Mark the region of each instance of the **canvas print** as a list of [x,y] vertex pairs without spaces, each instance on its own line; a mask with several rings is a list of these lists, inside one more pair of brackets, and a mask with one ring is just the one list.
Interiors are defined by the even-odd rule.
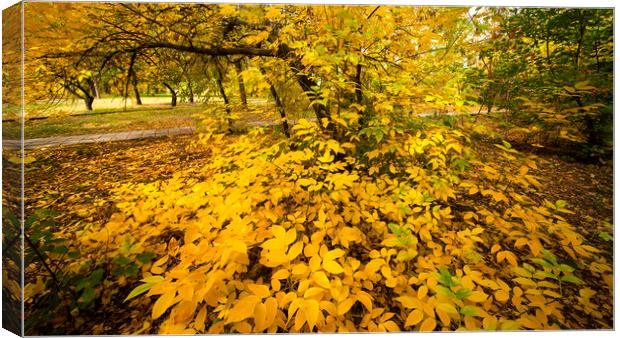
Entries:
[[219,333],[392,332],[613,329],[613,257],[613,8],[521,8],[515,7],[89,2],[24,2],[3,10],[2,182],[3,328],[20,335],[195,334]]

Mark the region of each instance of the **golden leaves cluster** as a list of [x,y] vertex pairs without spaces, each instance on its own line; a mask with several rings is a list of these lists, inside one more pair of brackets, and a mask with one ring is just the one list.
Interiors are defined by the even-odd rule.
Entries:
[[[501,150],[511,157],[502,168],[477,161],[468,145],[468,132],[434,126],[417,132],[388,133],[376,148],[359,155],[358,144],[325,137],[317,125],[303,120],[294,127],[293,141],[279,141],[257,132],[237,137],[203,137],[203,147],[217,155],[197,174],[178,173],[171,179],[151,184],[127,185],[116,191],[119,211],[104,228],[84,233],[83,242],[100,240],[106,232],[113,247],[130,237],[135,251],[128,250],[127,256],[147,250],[158,253],[160,260],[142,267],[142,291],[154,299],[149,321],[162,318],[159,333],[407,331],[498,329],[550,329],[578,327],[571,314],[564,311],[566,303],[579,304],[579,313],[588,314],[601,327],[612,306],[595,307],[606,296],[593,290],[612,289],[610,265],[577,229],[561,216],[568,211],[563,203],[537,204],[524,193],[540,185],[531,172],[536,163],[505,146]],[[130,301],[141,302],[145,295]]]

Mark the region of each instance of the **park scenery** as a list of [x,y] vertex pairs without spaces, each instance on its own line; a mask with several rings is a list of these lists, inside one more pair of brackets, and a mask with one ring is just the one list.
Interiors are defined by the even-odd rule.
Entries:
[[[123,3],[32,3],[18,4],[3,11],[3,327],[19,333],[21,301],[24,307],[23,333],[30,335],[261,333],[613,329],[613,9],[551,8]],[[20,249],[24,248],[22,300]]]

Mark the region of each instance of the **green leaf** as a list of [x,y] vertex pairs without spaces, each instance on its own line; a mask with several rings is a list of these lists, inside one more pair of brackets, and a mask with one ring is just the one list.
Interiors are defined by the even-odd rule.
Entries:
[[400,228],[397,224],[393,223],[389,223],[388,226],[392,233],[396,235],[401,235],[402,233],[401,229]]
[[104,273],[104,269],[100,269],[97,269],[92,272],[89,279],[91,287],[97,284],[102,278]]
[[455,298],[456,297],[455,295],[450,289],[440,285],[438,285],[437,288],[437,293],[441,295],[446,296],[451,298]]
[[85,303],[90,303],[94,298],[96,294],[94,289],[92,288],[86,288],[79,299],[80,302]]
[[125,270],[125,275],[128,276],[135,276],[138,272],[138,267],[135,263],[131,263]]
[[448,269],[444,267],[439,268],[438,281],[443,285],[448,287],[452,287],[457,285],[460,283],[456,282],[453,282],[451,273],[450,273]]
[[384,134],[382,130],[378,129],[377,128],[374,132],[375,140],[376,138],[377,143],[379,143],[383,140]]
[[117,267],[111,270],[113,271],[111,272],[113,276],[117,277],[124,274],[124,269],[120,267]]
[[19,226],[19,222],[16,217],[14,213],[9,208],[5,207],[4,206],[2,212],[3,216],[6,215],[6,216],[11,223],[15,226]]
[[127,264],[131,262],[128,258],[122,255],[118,256],[114,259],[114,262],[121,266],[127,265]]
[[125,299],[124,301],[126,301],[144,293],[148,291],[155,283],[145,283],[147,284],[143,284],[133,289]]
[[460,288],[462,289],[457,290],[455,294],[458,299],[463,299],[470,295],[472,291],[470,289],[464,288]]
[[548,278],[556,280],[558,279],[558,276],[557,276],[552,273],[544,271],[536,271],[538,272],[534,273],[534,278],[542,280],[543,279]]
[[565,207],[567,204],[567,202],[563,200],[557,200],[555,204],[555,205],[557,209],[561,209]]
[[85,288],[89,285],[89,279],[87,278],[83,278],[79,280],[76,286],[76,291],[79,291]]
[[573,275],[567,275],[560,277],[560,281],[569,282],[569,283],[578,284],[583,284],[583,281],[577,277]]
[[557,266],[558,265],[557,258],[549,251],[545,249],[544,249],[541,251],[543,256],[545,259],[546,260],[555,266]]
[[535,263],[540,265],[545,268],[551,268],[554,266],[551,264],[547,261],[543,259],[537,258],[532,258],[531,261]]
[[609,233],[605,232],[600,232],[598,235],[600,238],[606,241],[613,241],[613,238]]
[[560,264],[559,269],[561,271],[567,273],[572,273],[575,269],[572,267],[566,264]]
[[467,305],[465,306],[464,306],[460,309],[460,313],[463,315],[474,316],[478,316],[478,311],[477,313],[476,307]]
[[68,252],[68,248],[65,246],[58,246],[60,247],[55,247],[50,250],[50,252],[58,254],[63,254]]
[[140,254],[136,257],[139,262],[145,264],[149,262],[154,258],[157,256],[154,253],[150,252],[146,252],[141,254]]

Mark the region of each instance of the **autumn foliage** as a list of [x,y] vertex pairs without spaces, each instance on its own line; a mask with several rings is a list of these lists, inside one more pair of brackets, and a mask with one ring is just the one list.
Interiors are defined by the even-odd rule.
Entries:
[[[589,225],[574,213],[581,207],[547,193],[539,176],[541,160],[534,153],[563,148],[587,152],[588,160],[604,165],[612,143],[607,137],[594,138],[596,130],[606,130],[611,104],[609,21],[612,12],[535,10],[546,25],[524,25],[530,12],[520,9],[397,7],[278,6],[107,4],[44,6],[29,41],[46,47],[29,50],[30,88],[35,99],[51,91],[83,99],[91,110],[97,85],[125,98],[147,86],[170,94],[173,107],[179,98],[191,103],[202,121],[199,133],[188,140],[168,139],[165,146],[148,148],[129,141],[123,152],[99,152],[92,161],[64,164],[61,170],[88,175],[88,183],[65,182],[76,193],[28,191],[26,229],[29,240],[24,297],[33,333],[47,325],[62,333],[180,334],[274,332],[365,332],[613,328],[613,271],[608,220],[595,219]],[[248,96],[265,101],[272,126],[242,126],[237,120],[254,112]],[[99,306],[119,310],[123,326],[87,323]],[[556,22],[582,22],[584,31],[564,39],[547,28]],[[129,172],[138,174],[107,182],[101,176],[113,162],[123,163],[118,176]],[[26,157],[42,173],[55,166],[35,150]],[[44,33],[50,28],[69,31],[56,47]],[[98,152],[94,146],[58,149],[75,156]],[[66,27],[57,16],[61,11],[84,14]],[[51,185],[44,177],[29,177],[25,178]]]
[[[80,235],[81,246],[95,251],[107,243],[109,258],[121,255],[134,262],[145,253],[156,253],[157,260],[140,266],[142,279],[128,296],[126,302],[152,301],[151,320],[163,319],[157,332],[164,333],[400,331],[404,330],[553,329],[603,325],[611,307],[599,307],[608,294],[599,288],[612,289],[611,265],[578,229],[569,224],[563,216],[572,213],[559,201],[534,201],[526,193],[541,186],[530,171],[536,168],[536,162],[506,145],[496,145],[504,164],[500,167],[479,162],[469,147],[470,133],[433,125],[421,130],[408,130],[387,116],[376,122],[385,133],[381,139],[356,135],[339,142],[324,135],[318,125],[302,121],[295,126],[292,140],[275,139],[258,131],[232,138],[216,133],[202,135],[195,148],[215,155],[202,169],[176,173],[171,179],[153,183],[122,185],[114,195],[118,211],[103,228],[89,229]],[[340,121],[344,129],[356,123],[353,113],[351,119]],[[370,152],[359,148],[366,142],[375,145]]]

